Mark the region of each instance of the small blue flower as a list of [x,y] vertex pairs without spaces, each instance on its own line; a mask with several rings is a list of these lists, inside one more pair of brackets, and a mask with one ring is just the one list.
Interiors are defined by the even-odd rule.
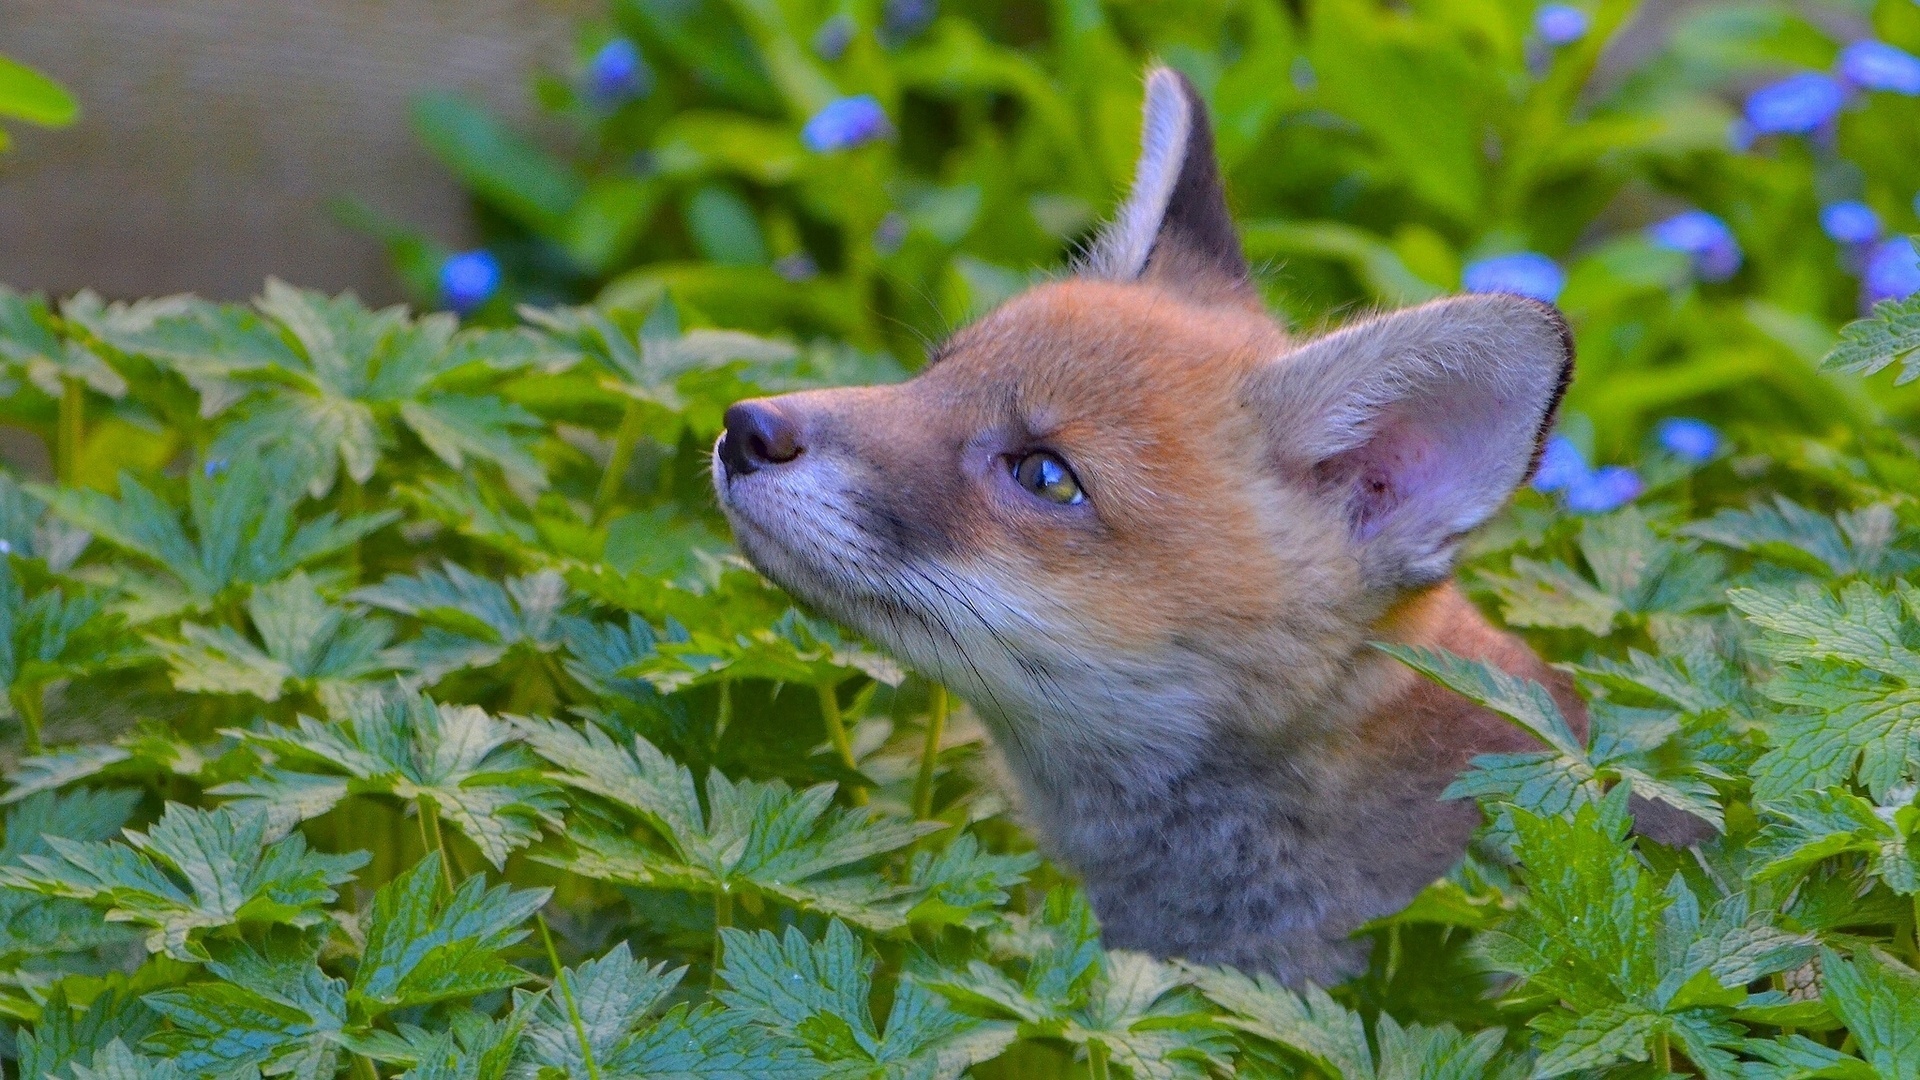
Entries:
[[5,554],[10,555],[13,551],[13,547],[10,541],[4,539],[0,539],[0,554]]
[[1462,277],[1464,290],[1473,293],[1507,293],[1528,297],[1550,303],[1556,300],[1565,285],[1565,273],[1553,260],[1544,255],[1531,252],[1519,252],[1480,260],[1465,266]]
[[1720,218],[1704,210],[1692,210],[1675,215],[1649,227],[1648,236],[1658,246],[1688,255],[1692,260],[1695,271],[1703,280],[1722,281],[1732,276],[1742,264],[1742,250],[1730,230]]
[[611,106],[645,94],[651,86],[651,73],[634,42],[624,38],[616,38],[602,47],[589,61],[585,74],[587,95],[598,104]]
[[818,266],[814,259],[804,251],[780,258],[775,264],[774,269],[785,281],[796,282],[809,280],[818,275]]
[[1846,100],[1846,88],[1827,74],[1807,72],[1760,87],[1748,96],[1744,111],[1747,124],[1754,134],[1810,134],[1830,124],[1838,115]]
[[890,255],[899,250],[904,242],[908,229],[908,223],[905,217],[897,212],[890,212],[882,218],[875,231],[873,238],[874,247],[882,254]]
[[499,261],[491,252],[481,249],[452,255],[441,265],[440,280],[442,298],[447,307],[462,315],[468,314],[482,305],[498,290],[502,280],[502,271]]
[[802,132],[802,141],[811,150],[820,153],[849,149],[887,136],[892,131],[887,116],[877,100],[871,94],[838,98],[824,107],[807,122]]
[[1567,488],[1564,495],[1564,504],[1571,511],[1586,514],[1598,514],[1613,511],[1636,499],[1644,491],[1644,484],[1636,470],[1623,466],[1605,466],[1578,480]]
[[1690,463],[1699,464],[1711,460],[1719,450],[1720,435],[1710,423],[1694,418],[1674,417],[1663,420],[1656,426],[1655,433],[1659,444],[1670,453]]
[[1583,455],[1571,440],[1561,435],[1554,435],[1547,440],[1532,485],[1537,491],[1550,492],[1563,490],[1587,477],[1591,470]]
[[930,25],[937,13],[937,0],[887,0],[884,11],[884,29],[887,40],[894,43],[906,41],[920,34]]
[[1880,234],[1880,220],[1875,211],[1864,203],[1852,199],[1828,204],[1820,210],[1820,226],[1828,236],[1838,242],[1851,245],[1870,243],[1878,239]]
[[813,37],[812,46],[817,56],[828,62],[839,61],[852,41],[855,30],[854,22],[845,14],[834,16],[821,25]]
[[1836,66],[1842,78],[1853,85],[1864,89],[1889,91],[1910,96],[1920,95],[1920,59],[1903,50],[1880,41],[1864,40],[1849,45],[1841,53]]
[[1870,305],[1882,300],[1900,300],[1920,291],[1920,256],[1906,237],[1894,237],[1877,246],[1869,258],[1862,279],[1862,290],[1864,305]]
[[230,463],[226,458],[209,458],[203,465],[203,475],[210,478],[220,475],[228,469]]
[[1584,10],[1567,4],[1553,3],[1540,7],[1535,14],[1534,29],[1541,40],[1552,46],[1561,47],[1575,43],[1585,37],[1590,27],[1590,17]]

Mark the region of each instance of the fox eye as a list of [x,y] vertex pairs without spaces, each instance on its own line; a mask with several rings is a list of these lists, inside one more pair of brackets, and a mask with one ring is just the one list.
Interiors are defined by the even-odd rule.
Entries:
[[1068,505],[1084,502],[1085,495],[1072,471],[1061,457],[1049,451],[1033,451],[1017,459],[1013,466],[1013,476],[1016,482],[1039,497],[1053,503]]

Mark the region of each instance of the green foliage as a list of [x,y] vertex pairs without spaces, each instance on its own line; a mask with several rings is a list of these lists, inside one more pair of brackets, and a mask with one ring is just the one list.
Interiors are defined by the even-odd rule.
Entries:
[[[37,484],[0,475],[0,738],[20,737],[0,800],[0,1056],[30,1077],[577,1077],[1421,1077],[1915,1078],[1920,1072],[1920,592],[1920,449],[1913,427],[1914,301],[1861,310],[1844,254],[1814,233],[1818,199],[1864,196],[1896,233],[1913,227],[1915,101],[1862,93],[1825,140],[1728,147],[1729,88],[1832,57],[1828,33],[1780,5],[1689,6],[1639,67],[1592,77],[1631,5],[1598,4],[1585,39],[1552,51],[1531,35],[1531,7],[1457,3],[953,4],[922,26],[903,5],[622,0],[579,38],[583,58],[625,34],[652,68],[651,94],[602,99],[573,78],[544,77],[540,98],[577,137],[564,158],[454,98],[421,101],[415,126],[472,193],[508,284],[464,323],[271,284],[253,304],[0,295],[0,421],[48,447]],[[730,552],[705,458],[727,404],[747,395],[902,378],[934,335],[1053,268],[1111,206],[1135,153],[1139,67],[1149,53],[1186,70],[1213,105],[1227,177],[1265,293],[1294,325],[1454,291],[1467,261],[1526,246],[1559,259],[1582,364],[1560,432],[1594,461],[1635,458],[1647,492],[1615,513],[1572,515],[1532,492],[1474,542],[1467,591],[1572,677],[1580,701],[1462,656],[1387,646],[1392,657],[1507,720],[1529,748],[1477,758],[1446,792],[1484,815],[1475,850],[1402,912],[1372,924],[1369,973],[1339,987],[1303,987],[1101,947],[1093,914],[975,779],[981,728],[927,681],[800,610]],[[1635,230],[1681,200],[1726,217],[1747,258],[1718,283]],[[827,100],[871,92],[892,130],[868,145],[813,152],[798,132]],[[431,240],[367,215],[421,299],[432,299],[440,254]],[[1682,410],[1717,421],[1724,446],[1690,458],[1645,436],[1651,420]],[[1859,9],[1885,41],[1920,49],[1920,8],[1887,0]],[[1653,825],[1692,819],[1704,840],[1681,852]]]

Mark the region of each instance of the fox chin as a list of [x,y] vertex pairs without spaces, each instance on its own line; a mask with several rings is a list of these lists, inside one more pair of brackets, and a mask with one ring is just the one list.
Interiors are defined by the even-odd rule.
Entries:
[[954,336],[905,384],[796,393],[734,404],[714,452],[713,483],[741,550],[767,577],[960,693],[988,723],[1022,812],[1048,854],[1080,874],[1110,945],[1325,983],[1357,973],[1366,960],[1356,927],[1401,908],[1463,853],[1479,817],[1471,803],[1441,802],[1439,794],[1474,754],[1531,749],[1511,725],[1411,673],[1370,646],[1379,639],[1446,649],[1545,684],[1578,727],[1586,713],[1563,676],[1483,618],[1450,581],[1462,537],[1494,515],[1532,472],[1574,365],[1571,334],[1553,306],[1504,294],[1452,298],[1362,321],[1315,340],[1292,340],[1260,304],[1224,199],[1204,106],[1185,77],[1163,67],[1148,74],[1142,152],[1129,198],[1070,278],[1033,287]]

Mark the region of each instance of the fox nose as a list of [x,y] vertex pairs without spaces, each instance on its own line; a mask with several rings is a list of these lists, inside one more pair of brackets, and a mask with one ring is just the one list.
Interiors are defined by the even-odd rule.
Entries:
[[801,455],[805,449],[799,427],[770,402],[756,400],[737,403],[724,413],[725,435],[719,451],[729,475],[743,475],[792,461]]

